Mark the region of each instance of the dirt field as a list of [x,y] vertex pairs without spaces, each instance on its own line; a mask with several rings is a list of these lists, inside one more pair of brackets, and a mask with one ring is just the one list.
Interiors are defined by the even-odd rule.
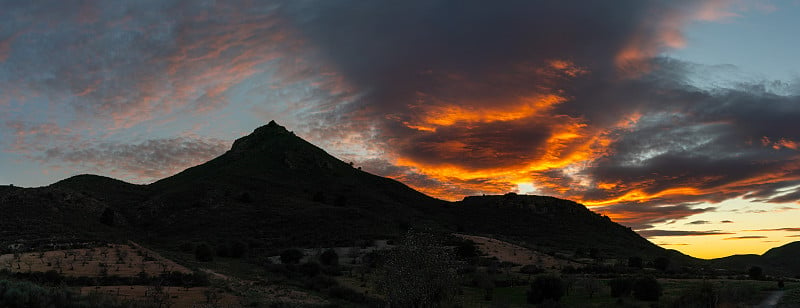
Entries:
[[[227,293],[207,287],[196,287],[192,288],[176,287],[164,287],[163,292],[167,295],[168,301],[172,304],[170,307],[178,308],[189,307],[200,307],[204,305],[215,303],[219,305],[214,307],[239,307],[242,305],[237,297]],[[153,290],[150,286],[99,286],[97,287],[82,287],[80,291],[82,295],[86,295],[92,292],[96,292],[105,294],[127,300],[147,300]]]
[[9,269],[13,272],[25,272],[32,271],[45,272],[51,270],[57,271],[67,276],[80,276],[97,277],[106,275],[133,276],[143,271],[149,275],[157,275],[165,271],[176,271],[184,273],[192,273],[189,269],[163,257],[156,253],[131,242],[130,245],[123,245],[113,244],[87,249],[75,249],[39,252],[30,252],[20,253],[17,258],[14,254],[0,255],[0,269]]
[[506,261],[522,265],[535,264],[539,266],[547,268],[558,267],[563,267],[569,265],[576,266],[580,264],[571,261],[558,259],[549,255],[530,250],[530,249],[495,239],[486,237],[460,234],[454,234],[462,238],[472,240],[480,250],[490,256],[496,257],[501,261]]

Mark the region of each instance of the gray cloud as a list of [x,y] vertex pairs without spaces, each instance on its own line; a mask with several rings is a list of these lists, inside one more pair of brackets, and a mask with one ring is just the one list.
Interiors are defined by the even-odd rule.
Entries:
[[40,156],[35,158],[45,163],[61,162],[70,166],[91,170],[98,173],[119,176],[132,181],[139,182],[166,177],[184,169],[204,162],[222,154],[229,148],[230,142],[213,139],[206,140],[185,138],[175,138],[146,140],[140,143],[88,142],[67,146],[61,146],[48,149]]
[[736,237],[731,237],[723,239],[725,240],[740,240],[755,239],[759,239],[768,238],[765,236],[738,236]]
[[648,230],[638,231],[638,233],[644,237],[674,236],[698,236],[721,235],[729,235],[734,233],[721,232],[717,230],[707,231],[696,231],[674,230],[660,230],[652,229]]

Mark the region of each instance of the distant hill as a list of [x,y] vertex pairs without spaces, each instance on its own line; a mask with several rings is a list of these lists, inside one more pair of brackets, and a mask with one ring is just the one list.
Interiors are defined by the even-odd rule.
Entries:
[[396,238],[410,228],[424,228],[447,233],[455,232],[490,236],[541,250],[557,252],[595,251],[605,258],[647,257],[669,256],[677,260],[695,260],[677,252],[656,246],[629,229],[574,202],[550,197],[509,194],[498,196],[474,196],[455,203],[429,197],[397,181],[368,173],[338,159],[292,133],[273,121],[236,141],[228,152],[210,161],[148,185],[136,185],[105,177],[90,175],[75,176],[41,188],[0,187],[0,210],[7,214],[0,216],[0,241],[7,243],[22,239],[36,239],[126,237],[172,245],[188,241],[217,241],[244,240],[254,247],[274,248],[349,245],[359,241]]
[[753,266],[758,266],[763,268],[768,275],[781,275],[800,276],[800,246],[800,241],[796,241],[782,246],[773,248],[769,250],[762,255],[751,254],[743,255],[736,255],[710,260],[710,262],[720,268],[726,268],[742,270],[746,270]]

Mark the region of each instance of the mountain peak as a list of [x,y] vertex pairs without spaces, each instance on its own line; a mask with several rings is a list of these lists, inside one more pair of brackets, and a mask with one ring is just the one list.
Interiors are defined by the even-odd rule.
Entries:
[[262,126],[255,129],[252,135],[254,134],[258,134],[272,132],[287,132],[288,134],[288,131],[285,127],[280,125],[276,122],[272,120],[267,124]]
[[239,153],[255,149],[261,149],[266,147],[270,144],[275,142],[275,139],[281,139],[281,137],[294,136],[294,133],[289,131],[284,127],[272,120],[269,123],[254,130],[251,134],[238,139],[232,144],[231,152],[235,153]]

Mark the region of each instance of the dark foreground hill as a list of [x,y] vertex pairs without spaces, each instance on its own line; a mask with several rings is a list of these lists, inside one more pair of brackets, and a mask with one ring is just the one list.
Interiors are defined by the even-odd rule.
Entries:
[[762,255],[751,254],[743,255],[735,255],[711,260],[710,262],[717,267],[744,271],[753,266],[759,266],[767,273],[782,273],[794,276],[800,275],[800,246],[800,242],[792,242],[779,247],[772,248]]
[[60,237],[87,239],[110,237],[134,237],[140,240],[173,243],[188,241],[217,241],[244,240],[255,246],[277,248],[295,246],[314,247],[352,244],[364,240],[395,238],[410,228],[425,228],[437,231],[489,235],[533,247],[556,251],[594,250],[607,257],[643,256],[652,257],[667,255],[690,259],[675,252],[662,249],[630,230],[573,202],[550,197],[514,195],[469,197],[459,202],[448,202],[426,196],[397,181],[368,173],[339,160],[275,123],[271,122],[235,142],[229,151],[208,162],[148,185],[135,185],[104,177],[89,175],[76,176],[42,188],[26,188],[4,187],[0,189],[2,241],[54,239]]

